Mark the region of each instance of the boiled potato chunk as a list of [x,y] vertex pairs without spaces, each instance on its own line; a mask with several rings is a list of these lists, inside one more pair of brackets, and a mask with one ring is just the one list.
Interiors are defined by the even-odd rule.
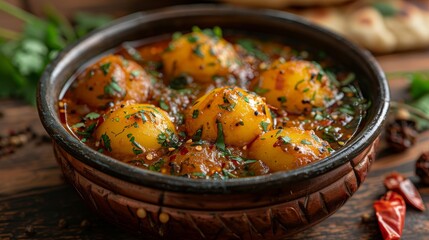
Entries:
[[205,143],[199,145],[195,145],[192,143],[186,143],[174,152],[169,156],[169,164],[168,164],[170,168],[169,172],[175,175],[182,176],[186,175],[192,178],[204,178],[212,176],[215,174],[222,175],[222,169],[225,164],[226,160],[223,153],[216,149],[216,148],[213,144]]
[[329,156],[332,150],[327,142],[319,138],[312,130],[308,131],[293,127],[291,128],[279,129],[270,131],[265,133],[256,139],[251,145],[249,149],[249,157],[255,159],[261,160],[269,167],[271,172],[290,170],[301,167]]
[[259,81],[259,88],[264,89],[265,93],[261,95],[266,97],[267,103],[275,107],[283,109],[290,113],[297,114],[309,113],[313,107],[328,107],[334,98],[336,93],[336,89],[324,72],[318,66],[311,62],[300,60],[285,61],[280,59],[271,64],[268,69],[261,73]]
[[230,73],[239,66],[239,59],[232,45],[222,38],[208,35],[202,32],[191,32],[191,33],[183,35],[177,39],[173,40],[162,56],[163,64],[165,73],[169,79],[185,74],[194,78],[194,81],[202,83],[212,82],[213,76],[224,76]]
[[133,61],[127,60],[118,55],[108,55],[86,69],[83,74],[78,77],[73,94],[75,94],[78,101],[91,107],[104,108],[107,103],[111,102],[115,103],[122,100],[133,100],[141,102],[147,99],[150,87],[150,78],[142,67]]
[[219,138],[223,138],[225,144],[235,146],[243,146],[249,143],[265,131],[272,129],[272,120],[270,111],[262,98],[237,87],[223,87],[211,91],[197,100],[187,113],[185,123],[188,136],[201,135],[201,139],[213,142]]
[[96,130],[95,134],[97,139],[106,151],[116,156],[121,155],[132,156],[157,150],[163,147],[168,147],[169,144],[177,139],[175,127],[166,112],[150,104],[131,104],[129,105],[123,105],[104,117],[104,121]]

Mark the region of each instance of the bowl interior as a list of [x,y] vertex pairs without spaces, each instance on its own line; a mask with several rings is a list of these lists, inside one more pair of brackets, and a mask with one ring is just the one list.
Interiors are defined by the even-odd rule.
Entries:
[[[93,33],[61,52],[57,58],[47,69],[40,82],[38,97],[38,108],[42,122],[54,141],[72,155],[81,161],[95,168],[124,180],[139,184],[173,191],[214,193],[225,192],[245,192],[251,190],[259,190],[305,179],[320,175],[333,169],[352,159],[373,142],[379,133],[387,113],[389,97],[388,85],[383,73],[372,56],[344,39],[326,30],[320,28],[296,16],[282,12],[269,10],[254,10],[218,5],[191,5],[146,12],[136,13],[117,20],[108,26]],[[360,88],[365,98],[370,100],[372,104],[361,125],[361,129],[349,143],[330,157],[296,170],[249,178],[225,180],[227,181],[197,180],[170,176],[133,167],[101,154],[91,149],[70,135],[62,126],[57,113],[58,101],[66,83],[77,70],[91,59],[112,49],[127,41],[134,41],[172,33],[178,31],[189,31],[195,24],[202,28],[218,26],[224,29],[267,35],[308,46],[312,49],[319,49],[325,52],[336,61],[357,74]]]

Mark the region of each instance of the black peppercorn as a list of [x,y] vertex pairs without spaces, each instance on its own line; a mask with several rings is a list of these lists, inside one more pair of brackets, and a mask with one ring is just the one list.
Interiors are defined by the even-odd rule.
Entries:
[[420,178],[421,182],[427,185],[429,185],[429,152],[424,152],[419,158],[416,163],[416,167],[415,171],[417,176]]

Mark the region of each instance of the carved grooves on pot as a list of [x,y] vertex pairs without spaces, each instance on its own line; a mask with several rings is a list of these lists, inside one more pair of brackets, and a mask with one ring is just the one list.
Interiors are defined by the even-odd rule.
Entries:
[[[137,200],[117,194],[112,183],[106,182],[98,185],[89,179],[92,175],[88,171],[84,171],[85,176],[75,169],[71,161],[77,161],[56,145],[54,146],[55,152],[65,176],[73,185],[88,205],[104,218],[120,226],[156,239],[158,238],[177,239],[179,235],[186,239],[278,239],[298,232],[321,221],[336,211],[355,192],[366,177],[369,167],[375,158],[374,143],[361,154],[349,162],[351,168],[347,173],[333,182],[329,186],[314,192],[308,193],[303,197],[286,202],[267,207],[259,207],[242,210],[212,211],[200,211],[167,207]],[[161,192],[153,189],[153,192],[146,192],[141,194],[154,194],[154,201],[159,200]]]

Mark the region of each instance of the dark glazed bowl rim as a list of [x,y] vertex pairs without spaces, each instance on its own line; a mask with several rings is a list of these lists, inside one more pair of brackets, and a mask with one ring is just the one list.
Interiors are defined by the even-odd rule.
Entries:
[[[137,13],[124,17],[101,29],[90,34],[62,51],[59,55],[46,69],[39,83],[37,102],[39,115],[44,126],[53,140],[74,157],[86,164],[105,173],[126,181],[145,186],[162,190],[180,192],[215,194],[220,193],[233,193],[259,191],[269,188],[279,188],[287,184],[312,178],[328,172],[350,161],[368,147],[377,138],[380,133],[388,111],[390,95],[388,85],[383,72],[372,55],[339,36],[289,13],[272,10],[255,10],[222,5],[186,5],[145,12]],[[202,16],[206,14],[225,15],[245,15],[250,17],[273,18],[279,21],[288,21],[301,27],[310,29],[324,35],[336,43],[344,46],[364,62],[365,60],[366,67],[375,77],[380,89],[379,96],[381,104],[376,107],[376,113],[356,136],[348,143],[348,147],[344,147],[326,159],[292,171],[275,173],[267,175],[245,178],[222,180],[199,180],[167,175],[131,166],[99,153],[85,145],[71,135],[62,125],[59,119],[55,102],[52,98],[59,98],[59,96],[52,96],[52,87],[50,83],[55,81],[56,72],[61,71],[65,64],[64,60],[70,55],[76,57],[76,53],[86,41],[93,41],[107,32],[113,32],[129,23],[138,19],[142,22],[149,22],[161,18],[172,18],[179,16],[195,15]]]

